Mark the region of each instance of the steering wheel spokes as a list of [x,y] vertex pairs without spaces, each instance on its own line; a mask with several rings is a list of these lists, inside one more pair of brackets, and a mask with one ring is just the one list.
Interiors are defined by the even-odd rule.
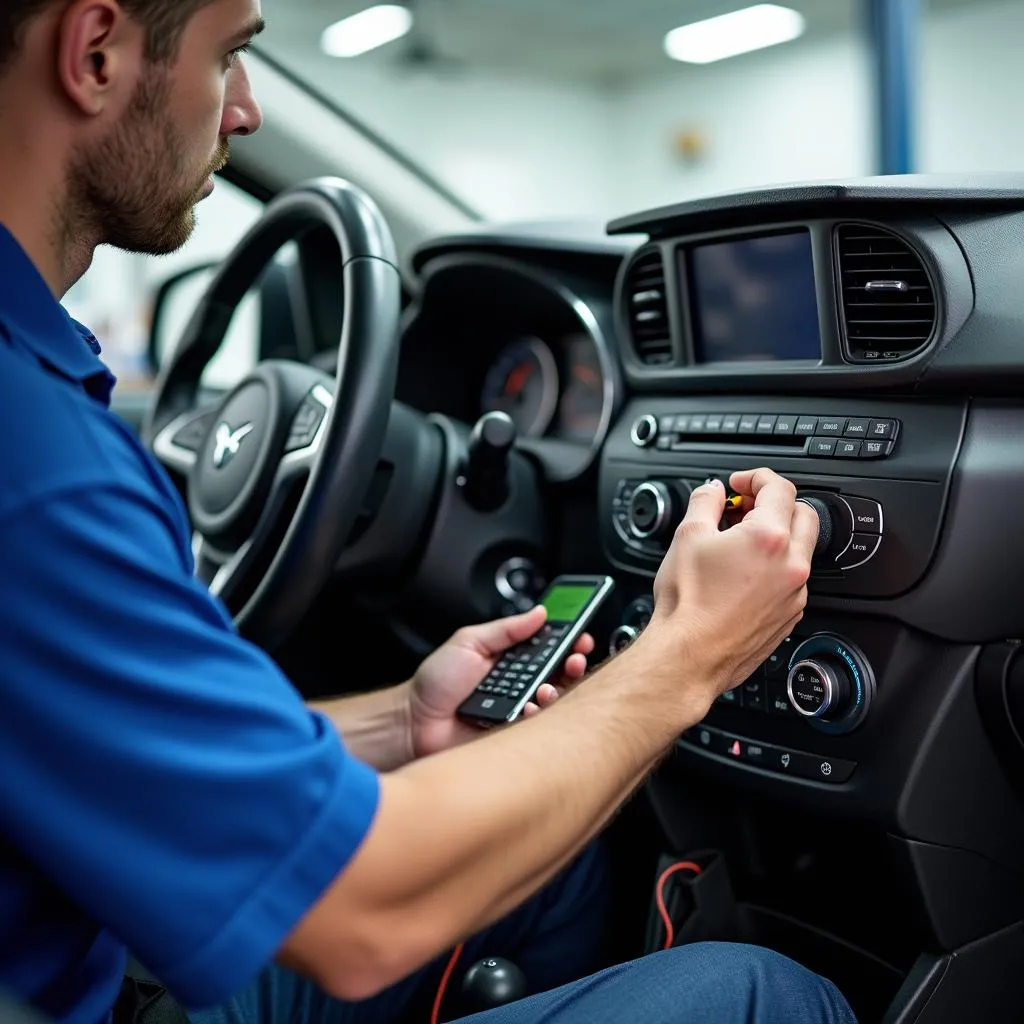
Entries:
[[[189,511],[195,531],[196,573],[232,612],[241,631],[271,648],[294,626],[327,581],[357,517],[376,468],[390,414],[397,369],[401,283],[393,242],[379,210],[364,193],[340,179],[317,179],[281,195],[220,268],[161,378],[144,434],[153,452],[170,469],[187,478]],[[296,361],[267,360],[250,373],[213,409],[196,407],[201,375],[223,342],[235,309],[282,245],[296,240],[311,300],[326,309],[325,320],[340,324],[336,377]]]

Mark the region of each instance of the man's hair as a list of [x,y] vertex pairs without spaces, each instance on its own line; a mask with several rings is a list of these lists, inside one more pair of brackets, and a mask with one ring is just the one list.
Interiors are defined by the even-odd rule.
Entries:
[[[161,63],[172,61],[177,54],[184,30],[193,15],[213,0],[118,0],[119,6],[133,19],[144,26],[146,31],[146,57],[150,62]],[[68,0],[0,0],[0,74],[12,62],[21,44],[22,33],[31,19],[49,7]]]

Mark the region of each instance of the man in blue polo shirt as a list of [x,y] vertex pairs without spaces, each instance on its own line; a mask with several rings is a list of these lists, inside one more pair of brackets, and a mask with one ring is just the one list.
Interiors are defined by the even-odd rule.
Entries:
[[[107,407],[113,383],[90,332],[69,320],[58,300],[87,269],[97,244],[159,254],[183,245],[232,136],[257,131],[261,119],[238,54],[261,25],[256,0],[5,0],[0,15],[0,542],[0,986],[62,1023],[97,1024],[111,1019],[130,947],[200,1024],[315,1024],[392,1021],[437,980],[453,946],[468,935],[465,958],[514,951],[540,995],[480,1018],[487,1021],[850,1021],[850,1012],[833,986],[767,950],[714,945],[675,949],[556,989],[586,970],[601,923],[600,869],[587,844],[686,728],[701,719],[718,693],[742,680],[801,616],[817,523],[787,483],[766,470],[737,475],[733,485],[757,504],[738,528],[718,533],[725,493],[719,484],[700,489],[658,579],[656,619],[634,646],[560,701],[548,689],[528,722],[468,744],[453,711],[503,649],[538,630],[544,611],[463,630],[423,664],[414,679],[389,691],[309,709],[265,653],[238,638],[224,609],[194,580],[186,513],[165,474]],[[582,675],[590,640],[565,665],[570,679]],[[517,779],[496,802],[491,780]]]

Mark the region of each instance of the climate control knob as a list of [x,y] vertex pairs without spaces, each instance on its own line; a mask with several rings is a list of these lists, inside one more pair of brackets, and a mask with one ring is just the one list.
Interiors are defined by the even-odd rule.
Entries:
[[822,657],[816,660],[806,659],[794,665],[789,675],[787,686],[790,703],[798,713],[808,718],[826,718],[831,712],[834,718],[847,708],[851,690],[850,681],[844,667],[831,664]]
[[798,645],[791,657],[787,683],[787,696],[792,707],[813,725],[826,732],[839,733],[849,732],[860,724],[866,714],[875,692],[875,681],[870,665],[864,655],[853,645],[833,635],[823,633],[812,637]]
[[627,513],[629,531],[638,539],[645,540],[664,536],[674,528],[678,513],[676,497],[668,485],[660,481],[648,481],[637,485],[628,504]]

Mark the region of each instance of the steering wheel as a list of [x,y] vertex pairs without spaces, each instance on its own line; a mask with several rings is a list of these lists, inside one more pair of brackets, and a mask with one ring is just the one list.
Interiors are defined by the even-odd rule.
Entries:
[[[152,452],[167,467],[187,477],[196,572],[230,610],[241,633],[269,649],[281,641],[304,614],[328,580],[357,519],[384,444],[395,387],[400,339],[401,282],[393,237],[379,209],[363,191],[339,178],[321,178],[302,184],[280,195],[221,265],[160,377],[142,435]],[[220,347],[238,305],[283,244],[309,245],[316,274],[334,273],[321,290],[330,322],[340,322],[336,376],[297,362],[274,360],[263,361],[211,410],[199,406],[199,384],[204,370]],[[325,237],[338,262],[324,270]]]

